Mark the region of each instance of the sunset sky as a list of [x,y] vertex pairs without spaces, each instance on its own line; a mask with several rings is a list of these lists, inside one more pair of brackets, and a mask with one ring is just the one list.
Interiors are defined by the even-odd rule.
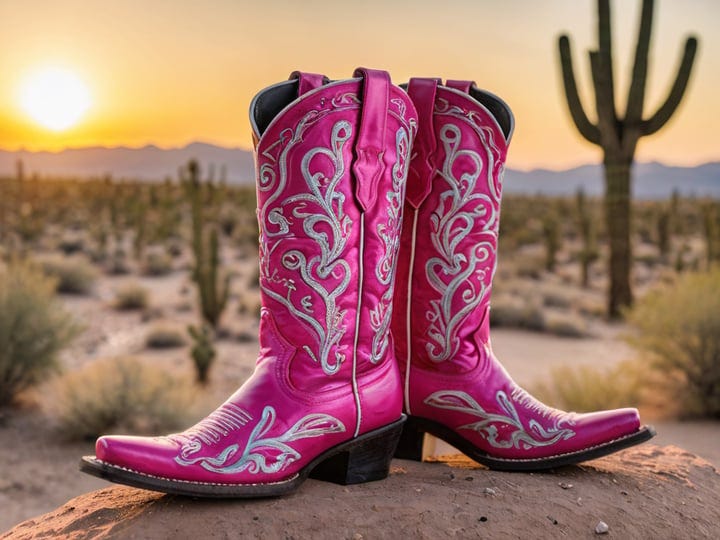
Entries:
[[[251,145],[247,108],[256,90],[285,78],[295,69],[322,72],[335,79],[349,76],[357,65],[387,69],[398,84],[413,76],[469,78],[504,98],[515,111],[517,126],[508,165],[521,169],[545,167],[558,169],[600,160],[600,150],[581,139],[569,118],[562,91],[557,53],[557,36],[566,31],[571,37],[576,70],[587,108],[592,104],[587,49],[595,44],[595,0],[398,0],[346,1],[237,0],[0,0],[0,149],[58,150],[66,147],[155,145],[172,148],[196,141],[247,148]],[[670,123],[659,134],[641,141],[637,157],[642,161],[658,160],[669,164],[690,165],[720,160],[720,31],[720,2],[713,0],[657,0],[646,114],[654,111],[667,92],[678,65],[685,38],[692,33],[700,38],[700,46],[686,99]],[[41,126],[21,107],[27,79],[48,68],[64,70],[83,83],[88,93],[88,108],[75,126],[57,132]],[[612,2],[618,103],[623,111],[641,0]]]

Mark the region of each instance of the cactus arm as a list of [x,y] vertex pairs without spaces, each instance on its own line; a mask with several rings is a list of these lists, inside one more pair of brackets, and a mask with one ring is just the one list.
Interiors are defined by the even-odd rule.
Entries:
[[624,120],[629,127],[633,128],[637,128],[642,120],[643,108],[647,78],[649,49],[652,29],[653,7],[653,0],[643,0],[640,22],[631,82],[628,95],[626,111]]
[[565,35],[561,35],[558,42],[561,67],[566,98],[572,119],[581,135],[590,142],[597,145],[601,145],[599,128],[590,121],[583,108],[578,92],[573,69],[569,38]]
[[696,37],[690,37],[686,42],[683,57],[675,80],[668,96],[666,100],[648,120],[642,122],[641,131],[644,136],[652,135],[664,126],[674,113],[681,101],[687,87],[695,57],[698,43]]
[[598,49],[600,62],[600,68],[605,79],[608,91],[606,95],[603,95],[603,99],[607,102],[605,106],[611,112],[614,120],[616,117],[615,106],[612,49],[610,14],[610,9],[609,0],[598,0],[598,41],[599,45]]

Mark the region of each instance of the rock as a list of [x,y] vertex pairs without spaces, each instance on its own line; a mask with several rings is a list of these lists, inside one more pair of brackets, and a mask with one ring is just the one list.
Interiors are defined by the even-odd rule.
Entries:
[[600,535],[603,534],[607,534],[609,531],[609,526],[603,521],[599,521],[595,527],[595,533]]
[[[282,498],[247,501],[193,499],[150,492],[122,486],[112,486],[77,497],[55,511],[21,523],[0,537],[5,540],[44,538],[82,539],[87,538],[141,538],[145,539],[184,538],[395,538],[402,533],[417,538],[445,538],[450,530],[462,537],[512,538],[588,537],[588,524],[597,523],[597,534],[602,534],[598,517],[613,525],[613,536],[620,538],[720,538],[720,473],[710,464],[677,448],[645,445],[575,467],[564,467],[553,472],[530,474],[493,472],[456,455],[450,463],[420,463],[395,459],[393,467],[402,467],[406,474],[391,474],[386,480],[347,487],[308,479],[295,494]],[[632,498],[618,497],[618,487],[607,480],[610,474],[632,494]],[[448,471],[461,480],[471,472],[476,482],[448,482]],[[482,485],[491,485],[502,497],[486,496]],[[573,483],[573,491],[557,490],[558,482]],[[583,494],[582,507],[576,504],[578,492]],[[681,500],[703,502],[680,505]]]

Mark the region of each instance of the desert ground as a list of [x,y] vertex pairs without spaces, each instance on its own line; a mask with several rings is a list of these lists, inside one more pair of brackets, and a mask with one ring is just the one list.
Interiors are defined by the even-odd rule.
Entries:
[[565,467],[549,473],[518,474],[489,471],[460,456],[439,458],[435,464],[396,460],[386,481],[344,486],[309,480],[295,493],[283,498],[256,500],[196,500],[119,486],[106,488],[72,499],[55,511],[24,522],[0,537],[4,540],[27,540],[39,538],[104,539],[142,538],[150,540],[170,538],[306,538],[354,540],[404,538],[596,538],[600,536],[638,539],[717,538],[720,515],[720,475],[711,464],[675,446],[659,447],[647,444],[576,467]]
[[[48,261],[77,264],[74,270],[64,270],[83,285],[80,294],[59,293],[56,300],[77,324],[79,333],[60,355],[60,371],[19,396],[17,402],[0,410],[0,531],[52,510],[80,495],[108,486],[105,482],[77,472],[79,457],[93,453],[93,437],[78,432],[88,421],[84,404],[68,414],[61,397],[74,377],[111,359],[135,359],[136,365],[175,377],[175,404],[161,411],[178,425],[170,431],[184,429],[210,412],[251,375],[258,350],[257,338],[259,306],[257,243],[252,194],[227,189],[206,211],[214,216],[210,223],[222,229],[220,258],[223,273],[231,280],[228,301],[213,341],[217,353],[206,386],[196,385],[187,326],[199,324],[197,288],[191,278],[193,261],[188,205],[181,188],[168,182],[164,187],[106,182],[28,183],[12,196],[29,202],[2,208],[9,230],[14,230],[16,248],[45,269]],[[491,317],[493,350],[517,382],[534,392],[564,380],[559,368],[602,368],[604,374],[639,354],[628,343],[629,325],[609,322],[604,317],[605,293],[604,244],[588,267],[588,286],[581,286],[579,256],[586,248],[577,234],[572,199],[514,198],[504,211],[499,265],[494,286]],[[675,219],[680,224],[664,255],[652,226],[666,203],[640,204],[635,246],[634,286],[638,296],[686,270],[702,268],[704,248],[694,201],[683,201]],[[655,425],[658,434],[651,444],[681,448],[669,452],[673,471],[685,458],[707,460],[707,467],[720,467],[720,423],[711,420],[677,421],[671,401],[659,394],[647,403],[638,401],[644,421]],[[592,407],[630,406],[612,380],[601,385],[586,374],[582,393],[594,394]],[[84,388],[73,387],[96,405],[106,399],[97,389],[114,394],[113,388],[128,384],[114,372],[102,373]],[[428,457],[454,454],[454,449],[436,440]],[[528,221],[525,216],[540,203],[547,213],[546,218]],[[133,426],[147,433],[158,433],[146,417]],[[139,292],[142,299],[134,305],[123,306],[121,300]],[[552,269],[548,268],[549,247],[554,246]],[[541,395],[550,405],[564,407],[562,403]],[[62,418],[78,417],[71,428]],[[594,201],[593,214],[599,216],[599,201]],[[665,460],[663,451],[647,450]],[[478,468],[478,479],[488,471]],[[21,209],[14,222],[13,209]],[[648,386],[643,395],[655,392]]]
[[[62,356],[65,371],[71,371],[97,359],[118,356],[134,356],[144,362],[165,366],[171,371],[193,375],[187,347],[165,350],[150,350],[145,345],[145,334],[161,319],[181,328],[193,319],[193,311],[187,307],[194,293],[185,271],[177,270],[163,277],[107,276],[100,279],[92,295],[82,297],[63,295],[62,301],[84,327],[82,334]],[[0,530],[5,530],[24,520],[50,511],[78,495],[108,486],[104,481],[79,473],[76,466],[80,456],[93,452],[93,442],[68,442],[53,427],[52,405],[43,401],[43,392],[49,387],[42,387],[19,409],[5,411],[0,419],[0,462],[2,469],[0,480]],[[530,331],[500,328],[492,333],[494,350],[519,384],[531,386],[545,377],[553,367],[564,365],[591,365],[616,363],[632,355],[634,351],[619,337],[625,328],[595,321],[592,337],[577,338],[561,337]],[[236,306],[230,310],[224,337],[218,341],[218,357],[212,369],[210,386],[200,398],[195,416],[199,418],[218,404],[248,377],[253,368],[257,350],[255,317],[252,313],[239,314]],[[713,421],[679,422],[649,418],[659,431],[652,444],[678,446],[705,459],[720,469],[720,426]],[[110,306],[116,290],[129,282],[138,283],[150,290],[150,312],[127,312],[114,310]],[[240,274],[251,275],[254,261],[250,259],[236,262]],[[435,448],[435,454],[451,454],[454,450],[440,441]],[[257,290],[249,289],[246,295],[257,295]]]

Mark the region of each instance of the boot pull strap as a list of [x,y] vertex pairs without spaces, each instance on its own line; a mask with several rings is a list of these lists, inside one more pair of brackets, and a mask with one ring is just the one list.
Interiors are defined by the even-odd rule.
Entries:
[[451,80],[446,80],[446,86],[460,91],[464,93],[469,94],[471,88],[475,85],[475,81]]
[[312,90],[320,87],[329,82],[329,80],[325,75],[295,71],[290,74],[289,80],[298,80],[298,97],[299,97]]
[[407,92],[414,104],[418,113],[418,130],[413,147],[413,158],[410,163],[406,192],[406,200],[415,208],[419,208],[430,192],[432,180],[435,173],[431,160],[432,154],[436,151],[437,144],[434,127],[433,114],[437,89],[440,80],[429,78],[412,78],[408,84]]
[[385,166],[383,158],[385,145],[386,125],[388,114],[391,82],[389,74],[385,71],[359,68],[354,71],[354,77],[362,77],[362,108],[359,128],[355,146],[355,153],[356,159],[352,168],[355,180],[355,195],[358,203],[365,211],[374,206],[377,198],[377,186],[384,171]]

